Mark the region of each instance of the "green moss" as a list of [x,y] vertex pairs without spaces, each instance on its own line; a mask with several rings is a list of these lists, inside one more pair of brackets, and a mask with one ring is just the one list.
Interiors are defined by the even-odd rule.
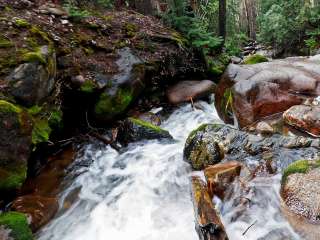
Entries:
[[231,88],[226,88],[224,92],[220,107],[223,112],[224,115],[227,116],[232,116],[233,110],[232,112],[233,97]]
[[28,222],[26,217],[24,214],[16,212],[8,212],[0,215],[0,225],[6,227],[4,228],[9,229],[11,230],[9,234],[9,236],[13,238],[15,240],[32,240],[34,239],[32,235],[32,233],[28,225]]
[[244,64],[250,65],[251,64],[255,64],[264,62],[268,62],[268,59],[264,56],[257,54],[256,55],[252,55],[248,57],[244,60]]
[[122,113],[129,105],[132,101],[133,100],[132,91],[127,89],[118,89],[116,96],[110,96],[106,93],[101,94],[98,102],[95,107],[95,113],[99,115],[105,115],[109,114],[116,115]]
[[11,41],[1,37],[0,35],[0,48],[9,48],[14,46],[14,45]]
[[138,27],[134,24],[130,23],[126,23],[123,27],[123,28],[125,32],[128,37],[133,37],[135,36],[137,31],[138,31]]
[[35,116],[41,112],[43,108],[37,105],[36,105],[32,106],[32,107],[28,109],[28,113],[33,116]]
[[27,176],[27,166],[24,164],[23,164],[18,167],[12,167],[10,168],[7,166],[9,169],[1,169],[0,167],[0,188],[2,191],[15,190],[20,188],[24,182]]
[[33,52],[27,52],[22,55],[22,58],[24,62],[39,62],[43,64],[46,64],[47,62],[45,58],[41,52],[41,50],[42,49],[38,48]]
[[132,117],[128,119],[134,123],[134,124],[142,126],[146,128],[152,129],[154,131],[159,133],[160,132],[166,132],[168,131],[164,130],[161,128],[152,124],[152,123],[147,122],[140,119],[134,118],[133,119]]
[[18,27],[25,28],[30,26],[30,24],[24,19],[17,18],[19,19],[15,19],[14,24]]
[[216,76],[219,76],[223,74],[226,68],[230,61],[230,56],[229,56],[226,54],[220,54],[220,55],[212,57],[208,56],[206,57],[206,61],[209,73],[210,73]]
[[19,107],[13,104],[3,100],[0,100],[0,112],[11,113],[9,112],[20,113],[22,112],[22,109]]
[[81,91],[87,93],[93,93],[96,87],[95,83],[89,80],[85,81],[83,85],[80,88]]
[[50,128],[48,120],[44,119],[35,119],[34,122],[34,127],[32,131],[32,142],[35,146],[36,145],[43,142],[47,142],[52,131],[52,129]]
[[197,128],[192,131],[189,135],[188,138],[187,143],[188,141],[189,140],[190,140],[194,138],[194,136],[198,133],[196,132],[202,131],[209,125],[207,124],[203,124],[201,125]]
[[50,46],[52,43],[52,42],[48,36],[46,32],[42,31],[41,29],[36,26],[32,26],[30,30],[30,32],[33,36],[38,37],[42,39],[48,43]]
[[300,160],[293,163],[286,168],[283,173],[282,179],[282,183],[285,183],[289,175],[297,173],[301,173],[305,174],[306,173],[311,169],[320,167],[320,160],[315,161],[307,160]]
[[49,120],[48,119],[49,123],[49,126],[53,129],[60,129],[64,126],[62,126],[63,114],[61,110],[59,109],[53,109],[55,110],[51,110]]

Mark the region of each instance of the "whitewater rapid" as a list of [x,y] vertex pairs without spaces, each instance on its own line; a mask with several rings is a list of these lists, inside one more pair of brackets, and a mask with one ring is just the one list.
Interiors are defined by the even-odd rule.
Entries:
[[60,205],[62,205],[66,196],[75,189],[81,188],[78,200],[66,211],[62,212],[44,228],[39,232],[37,238],[41,240],[146,240],[194,240],[198,238],[194,229],[193,207],[191,202],[189,176],[190,172],[189,166],[183,160],[183,150],[186,138],[190,132],[203,123],[215,122],[219,121],[214,106],[201,102],[201,110],[195,110],[189,105],[184,106],[175,111],[161,126],[170,132],[176,141],[172,143],[157,140],[140,142],[129,145],[125,152],[119,153],[109,147],[98,150],[92,145],[87,145],[85,156],[92,158],[93,164],[87,169],[83,169],[84,173],[77,177],[71,185],[61,195]]

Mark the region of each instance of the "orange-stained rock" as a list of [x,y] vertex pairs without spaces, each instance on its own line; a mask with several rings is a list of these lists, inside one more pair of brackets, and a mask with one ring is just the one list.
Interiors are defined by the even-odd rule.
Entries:
[[239,163],[235,161],[231,161],[231,162],[220,163],[212,166],[207,167],[204,171],[205,176],[207,181],[208,189],[210,196],[216,195],[222,199],[224,198],[224,192],[228,186],[228,185],[234,181],[234,179],[240,175],[242,165]]
[[215,208],[213,204],[212,199],[208,191],[207,186],[203,180],[202,181],[200,177],[194,176],[192,178],[192,200],[193,202],[196,221],[196,229],[198,233],[200,240],[227,240],[228,238],[225,229]]
[[306,132],[314,136],[319,137],[320,137],[320,108],[319,106],[309,105],[311,106],[305,105],[296,105],[287,110],[283,115],[284,121],[288,124],[304,132]]
[[195,99],[208,96],[213,93],[214,93],[215,89],[215,85],[212,81],[208,80],[204,80],[200,81],[184,81],[180,82],[172,87],[168,89],[167,94],[168,99],[171,104],[177,104],[185,102],[189,102],[191,98]]
[[18,197],[12,204],[11,209],[18,212],[25,213],[28,217],[32,231],[34,232],[38,230],[42,226],[49,222],[57,212],[59,206],[56,198],[44,197],[36,195],[24,195],[26,196]]
[[215,97],[215,102],[217,110],[220,116],[224,121],[229,123],[233,122],[233,114],[235,116],[240,127],[245,127],[250,125],[257,121],[274,114],[285,111],[294,105],[301,104],[307,96],[316,96],[320,95],[320,63],[314,58],[290,58],[282,60],[276,60],[272,62],[263,63],[251,65],[238,65],[230,64],[217,87]]

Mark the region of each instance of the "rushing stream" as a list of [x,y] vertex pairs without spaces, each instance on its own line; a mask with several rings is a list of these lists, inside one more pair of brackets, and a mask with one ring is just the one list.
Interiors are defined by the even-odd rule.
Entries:
[[[73,189],[81,187],[79,199],[70,209],[54,219],[50,224],[39,233],[39,239],[44,240],[123,240],[127,239],[136,240],[196,240],[197,236],[194,227],[193,207],[190,197],[190,188],[188,176],[189,170],[187,164],[183,161],[182,154],[186,138],[191,131],[201,124],[218,120],[214,107],[202,102],[203,110],[197,110],[193,111],[190,105],[182,107],[173,113],[162,125],[164,129],[168,130],[177,141],[173,143],[154,141],[148,141],[131,144],[125,152],[120,154],[108,147],[92,154],[94,162],[85,173],[79,176],[75,181],[62,195],[66,195]],[[87,146],[87,152],[92,151],[93,146]]]
[[[67,195],[75,189],[81,189],[78,200],[66,211],[61,212],[52,222],[39,232],[38,239],[43,240],[127,240],[197,240],[198,238],[194,229],[193,207],[190,197],[190,186],[189,182],[190,170],[187,164],[183,160],[182,154],[186,138],[191,131],[201,124],[219,120],[213,106],[201,101],[202,110],[194,110],[189,106],[184,106],[175,111],[161,126],[169,131],[177,141],[173,143],[157,141],[148,141],[131,144],[124,153],[119,153],[109,147],[98,150],[92,145],[87,146],[86,150],[87,156],[92,156],[93,164],[80,175],[76,179],[61,195],[61,205]],[[234,196],[220,207],[223,218],[230,240],[285,239],[298,239],[280,213],[279,196],[280,177],[276,176],[268,179],[261,179],[251,183],[258,198],[254,198],[252,207],[234,219],[237,214],[237,191],[235,191]],[[271,233],[267,238],[261,238]],[[283,237],[283,232],[288,234]],[[250,230],[248,228],[254,222]]]

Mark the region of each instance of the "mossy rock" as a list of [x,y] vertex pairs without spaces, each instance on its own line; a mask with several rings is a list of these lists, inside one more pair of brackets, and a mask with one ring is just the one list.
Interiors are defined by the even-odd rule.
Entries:
[[23,108],[3,100],[0,100],[0,191],[12,191],[21,187],[26,178],[27,168],[27,164],[31,151],[31,143],[32,121],[30,115]]
[[300,173],[306,174],[309,170],[320,167],[320,160],[315,161],[307,160],[300,160],[298,161],[297,161],[288,166],[284,171],[282,177],[282,183],[284,184],[289,176],[293,174]]
[[1,214],[0,215],[0,236],[4,236],[4,240],[10,240],[8,239],[17,240],[32,240],[34,239],[30,228],[29,227],[27,219],[25,215],[21,213],[15,212],[9,212]]
[[132,142],[144,140],[159,139],[173,139],[169,132],[163,129],[158,126],[153,125],[152,123],[135,118],[130,117],[125,120],[123,125],[119,133],[119,137],[118,139],[122,142],[126,144]]
[[224,53],[221,54],[213,57],[209,56],[206,57],[206,61],[208,70],[209,73],[215,76],[219,76],[223,74],[226,68],[230,62],[230,56]]
[[123,88],[119,88],[116,92],[115,94],[111,94],[108,90],[100,95],[98,102],[96,103],[94,111],[97,118],[103,120],[111,119],[124,113],[124,112],[128,107],[132,101],[133,99],[133,95],[132,90]]
[[257,54],[253,55],[252,55],[248,57],[244,60],[244,64],[251,65],[251,64],[255,64],[259,63],[268,62],[268,61],[267,57]]
[[196,130],[192,131],[187,139],[184,150],[184,157],[185,161],[189,163],[192,167],[192,169],[197,170],[202,170],[207,167],[219,163],[224,157],[224,153],[222,148],[219,143],[219,139],[216,139],[213,133],[217,131],[223,126],[219,124],[205,124],[200,126]]

